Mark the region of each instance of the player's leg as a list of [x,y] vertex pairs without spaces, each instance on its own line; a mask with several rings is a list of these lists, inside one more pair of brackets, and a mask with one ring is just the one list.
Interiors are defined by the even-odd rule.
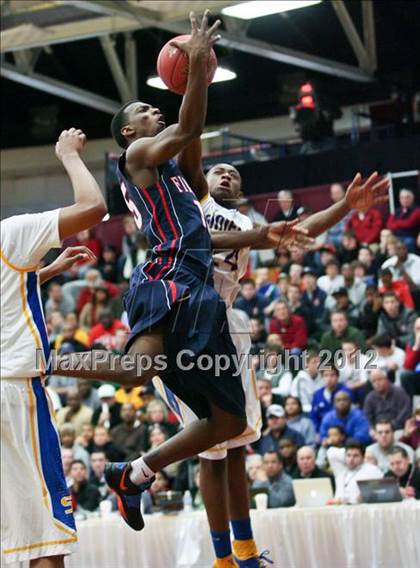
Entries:
[[64,556],[51,556],[37,559],[30,561],[30,568],[64,568]]
[[253,566],[258,567],[258,550],[253,535],[250,517],[249,485],[246,473],[245,460],[245,447],[229,448],[227,460],[228,476],[229,511],[232,529],[234,537],[233,547],[235,558],[239,560],[241,566],[252,568]]
[[221,568],[227,566],[235,566],[232,555],[232,550],[229,525],[229,504],[227,469],[227,462],[226,458],[214,460],[210,459],[200,458],[200,488],[208,519],[212,541],[216,557],[214,568]]

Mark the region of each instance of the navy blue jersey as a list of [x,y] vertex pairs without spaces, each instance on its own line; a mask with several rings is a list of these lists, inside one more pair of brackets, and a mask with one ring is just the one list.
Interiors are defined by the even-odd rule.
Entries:
[[170,160],[159,167],[159,181],[147,187],[138,187],[132,183],[125,173],[125,153],[120,157],[117,171],[123,196],[129,209],[134,216],[137,227],[147,236],[152,252],[151,259],[142,268],[143,274],[155,280],[174,278],[175,274],[181,267],[192,271],[199,276],[205,278],[212,272],[212,255],[210,234],[199,202],[179,169],[175,160]]

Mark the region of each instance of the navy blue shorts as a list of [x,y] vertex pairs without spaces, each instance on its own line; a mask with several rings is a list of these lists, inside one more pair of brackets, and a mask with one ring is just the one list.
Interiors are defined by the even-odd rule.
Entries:
[[[165,354],[167,358],[167,369],[160,373],[161,378],[175,394],[191,408],[199,418],[209,417],[211,413],[211,403],[228,412],[246,418],[245,405],[245,397],[240,374],[237,369],[234,358],[237,354],[229,332],[225,304],[214,288],[212,278],[207,282],[186,269],[179,270],[171,280],[150,280],[142,274],[141,267],[137,267],[130,282],[130,288],[124,300],[130,326],[131,334],[126,348],[128,351],[136,337],[159,324],[164,326]],[[223,355],[223,368],[216,373],[214,364],[207,370],[200,368],[199,361],[215,361]],[[193,368],[185,370],[187,366]]]

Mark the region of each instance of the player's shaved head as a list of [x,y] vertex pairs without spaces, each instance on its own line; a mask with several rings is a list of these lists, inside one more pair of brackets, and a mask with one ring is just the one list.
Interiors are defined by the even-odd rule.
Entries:
[[213,165],[208,172],[206,177],[210,194],[214,197],[215,200],[221,203],[226,204],[228,201],[237,200],[242,196],[242,189],[241,191],[242,181],[241,176],[238,170],[232,165],[225,163]]

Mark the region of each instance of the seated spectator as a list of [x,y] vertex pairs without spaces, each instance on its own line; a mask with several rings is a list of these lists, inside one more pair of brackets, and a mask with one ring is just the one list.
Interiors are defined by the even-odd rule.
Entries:
[[145,426],[151,426],[158,425],[162,427],[170,436],[176,433],[178,427],[177,423],[175,424],[169,422],[168,417],[169,413],[164,401],[155,399],[150,402],[147,407],[145,417]]
[[114,247],[110,245],[105,245],[102,251],[101,256],[98,263],[98,269],[101,274],[102,278],[107,281],[113,283],[117,283],[119,280],[119,273],[117,264],[117,260],[118,260],[116,251]]
[[420,258],[417,254],[409,253],[406,245],[400,241],[395,244],[395,255],[394,255],[383,263],[381,268],[384,269],[389,268],[391,271],[395,280],[403,279],[407,282],[411,290],[413,285],[416,286],[420,286]]
[[288,396],[285,401],[284,407],[288,425],[303,436],[306,445],[308,446],[315,447],[316,443],[316,432],[313,423],[309,418],[303,415],[302,405],[298,397]]
[[353,393],[355,402],[362,403],[367,392],[368,382],[368,371],[369,359],[367,356],[360,352],[360,348],[356,341],[345,341],[342,345],[342,356],[340,366],[340,373],[339,380],[349,388]]
[[374,207],[372,207],[367,209],[354,211],[347,222],[346,229],[353,231],[359,243],[366,245],[378,242],[379,240],[380,232],[383,226],[383,219],[381,213]]
[[405,308],[410,309],[414,309],[415,306],[414,303],[409,286],[405,280],[393,280],[392,272],[389,268],[385,268],[380,271],[379,275],[381,279],[381,284],[378,289],[379,293],[383,294],[386,292],[393,292],[397,297],[399,301]]
[[83,461],[79,460],[74,460],[70,470],[71,486],[70,491],[74,510],[88,511],[92,512],[98,509],[101,498],[98,488],[94,485],[88,482],[87,468]]
[[322,375],[319,371],[320,359],[316,351],[308,351],[305,358],[306,364],[306,368],[298,372],[292,383],[291,390],[291,395],[298,398],[301,402],[304,413],[310,413],[312,406],[312,401],[315,391],[321,388],[324,383]]
[[246,468],[247,476],[251,486],[254,481],[266,481],[267,477],[263,465],[263,457],[259,454],[252,454],[246,456]]
[[298,447],[295,441],[291,439],[287,438],[282,438],[279,443],[278,448],[279,454],[282,456],[284,464],[284,470],[290,477],[294,477],[295,473],[298,471],[297,464],[297,455]]
[[265,361],[264,368],[257,371],[257,379],[261,377],[265,377],[270,380],[272,388],[272,392],[282,397],[289,396],[293,377],[291,372],[285,369],[282,360],[284,354],[282,348],[275,344],[271,344],[267,343],[265,347],[264,357]]
[[362,246],[359,250],[358,257],[358,261],[362,263],[365,267],[367,276],[371,276],[374,281],[376,281],[376,276],[378,272],[379,267],[375,257],[371,249],[366,246]]
[[307,333],[305,321],[299,316],[290,313],[290,309],[285,301],[280,300],[276,304],[274,310],[274,316],[269,325],[269,332],[278,334],[281,336],[283,347],[294,352],[299,352],[305,348],[307,343]]
[[58,427],[60,427],[66,423],[71,423],[74,427],[76,432],[76,436],[79,436],[81,432],[81,428],[84,423],[91,421],[93,412],[92,409],[82,403],[81,397],[78,391],[73,391],[67,395],[67,405],[58,411],[56,417]]
[[111,440],[108,430],[103,426],[95,426],[94,433],[92,449],[92,453],[97,452],[103,452],[105,455],[107,460],[111,462],[117,462],[124,461],[125,455],[121,448],[117,447]]
[[59,311],[64,317],[70,312],[74,311],[75,306],[74,302],[71,298],[63,296],[62,290],[62,286],[58,283],[53,281],[49,284],[48,289],[48,299],[45,304],[45,316],[47,317],[53,311]]
[[76,443],[80,445],[90,454],[93,449],[94,426],[90,423],[84,423],[81,427],[81,431],[80,435],[76,439]]
[[[153,450],[157,448],[165,442],[169,437],[169,433],[161,424],[155,423],[149,427],[148,432],[146,438],[146,445],[148,450]],[[181,462],[176,462],[170,464],[164,468],[165,473],[172,479],[177,477],[179,467]]]
[[95,238],[90,229],[79,231],[76,235],[76,241],[74,246],[85,246],[91,250],[97,258],[94,260],[81,260],[76,263],[77,267],[77,272],[79,276],[83,276],[88,268],[96,266],[101,253],[102,245],[99,239]]
[[250,332],[251,342],[251,354],[258,354],[264,348],[266,341],[267,335],[263,324],[260,319],[255,318],[251,318],[249,321]]
[[268,428],[266,429],[261,437],[255,444],[256,451],[261,454],[264,454],[269,451],[277,451],[279,442],[283,438],[288,438],[294,440],[299,447],[305,443],[302,435],[288,426],[287,423],[284,409],[281,405],[273,404],[267,410],[267,416]]
[[257,289],[257,295],[261,298],[266,302],[272,302],[280,298],[280,291],[278,287],[274,284],[270,277],[270,271],[267,267],[263,267],[259,268],[255,271],[255,281]]
[[100,272],[96,269],[88,269],[83,280],[77,280],[73,282],[66,283],[63,287],[63,293],[72,294],[72,296],[77,298],[76,311],[80,313],[85,304],[92,301],[93,293],[95,286],[102,283],[107,289],[111,298],[117,298],[120,294],[120,288],[116,285],[106,281],[103,281]]
[[46,324],[49,342],[53,346],[57,338],[62,332],[62,328],[64,324],[64,319],[60,311],[56,310],[51,310],[46,316]]
[[346,439],[346,435],[344,429],[340,426],[336,425],[329,428],[327,437],[322,444],[318,450],[316,462],[317,466],[322,469],[326,469],[329,468],[329,464],[327,456],[328,449],[332,447],[335,448],[343,448],[345,444]]
[[365,448],[359,441],[348,440],[344,448],[336,448],[332,447],[328,449],[327,456],[334,475],[336,488],[334,499],[332,500],[331,504],[356,504],[360,502],[360,492],[357,482],[364,480],[382,479],[383,475],[382,471],[376,466],[364,461]]
[[349,325],[347,314],[340,310],[334,310],[331,314],[330,318],[331,328],[329,331],[324,332],[321,338],[320,347],[321,349],[325,349],[329,351],[333,354],[342,348],[343,343],[347,341],[355,341],[364,351],[365,343],[364,338],[361,332],[355,327]]
[[262,418],[262,431],[267,427],[267,409],[272,405],[283,405],[283,397],[272,392],[271,377],[263,375],[263,376],[257,377],[257,391],[258,397],[260,401]]
[[375,357],[374,362],[376,367],[388,370],[388,376],[392,382],[399,382],[400,371],[403,367],[405,359],[405,353],[403,349],[395,346],[393,341],[390,336],[386,334],[378,335],[372,338],[371,343],[372,346],[375,350]]
[[97,389],[94,388],[91,381],[87,379],[78,379],[78,391],[81,398],[82,404],[88,407],[93,411],[94,411],[101,405]]
[[[350,216],[350,212],[342,219],[327,231],[327,242],[337,246],[341,243],[343,235],[347,221]],[[333,203],[337,203],[343,199],[345,195],[345,190],[342,184],[338,183],[333,183],[330,188],[330,193],[331,199]]]
[[369,424],[367,419],[361,410],[351,407],[351,398],[348,392],[343,391],[336,393],[334,400],[334,409],[329,412],[323,417],[320,428],[320,436],[322,443],[327,437],[329,428],[337,425],[343,428],[348,438],[351,438],[365,444],[369,443],[371,439],[369,435]]
[[61,458],[63,469],[64,474],[67,486],[70,487],[71,483],[70,470],[72,464],[74,460],[73,450],[70,448],[61,447]]
[[302,296],[299,284],[290,284],[288,288],[287,295],[287,299],[289,307],[291,314],[297,315],[301,317],[305,322],[307,327],[307,333],[310,335],[316,331],[316,323],[313,317],[312,311],[310,307],[302,303]]
[[387,228],[391,230],[410,250],[414,250],[417,236],[420,224],[420,207],[415,206],[415,197],[414,192],[408,189],[402,189],[399,194],[400,207],[395,212],[395,214],[390,215],[387,222]]
[[318,278],[317,285],[320,288],[328,295],[329,295],[334,291],[344,286],[344,278],[342,274],[340,274],[340,266],[337,260],[331,260],[326,264],[325,269],[325,275]]
[[254,280],[250,279],[244,279],[241,283],[241,297],[235,302],[234,307],[237,309],[241,310],[247,314],[249,318],[255,318],[264,321],[264,311],[270,302],[267,299],[263,298],[258,295]]
[[115,396],[115,387],[109,384],[102,384],[97,391],[101,404],[101,406],[94,411],[92,417],[92,425],[102,425],[109,429],[111,429],[121,423],[121,407],[122,405],[117,402]]
[[324,316],[325,302],[327,295],[322,289],[317,286],[317,273],[311,268],[305,268],[303,272],[302,281],[302,288],[303,292],[301,298],[302,305],[311,311],[311,320],[318,326]]
[[53,349],[57,350],[61,354],[62,347],[64,346],[66,352],[81,352],[87,350],[88,342],[88,335],[76,325],[65,321],[61,329],[61,333],[56,338],[52,345]]
[[341,263],[351,263],[357,260],[359,251],[359,244],[357,240],[353,231],[346,230],[343,234],[342,242],[337,245],[337,254],[338,258]]
[[273,219],[273,222],[286,221],[292,221],[298,217],[297,209],[298,209],[294,203],[293,195],[291,191],[285,190],[278,191],[278,197],[277,195],[279,211]]
[[[80,326],[84,329],[88,331],[94,326],[100,323],[100,316],[105,311],[110,311],[115,318],[118,314],[113,309],[113,305],[108,290],[102,281],[94,286],[91,300],[85,304],[80,313],[79,320]],[[118,315],[122,312],[120,311]]]
[[366,284],[360,279],[355,277],[355,271],[353,265],[349,263],[346,263],[342,265],[341,271],[344,278],[344,287],[347,291],[350,302],[357,308],[360,310],[366,299]]
[[389,380],[385,371],[381,369],[373,369],[370,374],[370,379],[373,389],[366,397],[363,410],[367,417],[373,433],[375,424],[379,419],[386,418],[391,421],[394,430],[403,429],[406,420],[411,414],[411,403],[409,398],[403,389],[392,384]]
[[[157,504],[155,498],[158,493],[170,491],[171,487],[171,478],[164,470],[156,472],[154,481],[148,491],[152,499],[152,504],[155,505]],[[152,513],[151,509],[148,513]]]
[[295,284],[293,285],[297,285],[300,287],[301,283],[301,279],[303,272],[303,268],[302,264],[292,263],[289,268],[289,286]]
[[383,299],[382,312],[379,317],[378,322],[377,335],[387,334],[391,337],[395,338],[397,345],[404,348],[410,337],[416,315],[413,310],[409,310],[402,305],[394,292],[384,292]]
[[405,359],[403,369],[401,373],[401,381],[404,388],[410,397],[413,397],[420,394],[420,317],[417,317],[414,323],[414,328],[409,340],[406,345],[405,352]]
[[390,470],[386,473],[386,477],[393,477],[397,479],[403,499],[410,498],[420,499],[420,470],[416,465],[414,461],[412,464],[406,450],[400,447],[395,447],[390,456]]
[[[338,310],[346,314],[348,322],[350,326],[357,327],[359,322],[359,309],[351,303],[347,289],[342,287],[332,292],[331,296],[335,299],[335,306],[334,310],[337,311]],[[325,318],[329,323],[330,317],[330,313],[326,311]]]
[[131,461],[139,456],[146,450],[145,428],[136,417],[136,411],[133,405],[129,403],[124,403],[121,408],[121,415],[122,423],[111,430],[111,437],[115,445],[125,453],[125,461]]
[[97,451],[91,453],[91,473],[89,479],[89,483],[97,488],[100,494],[101,501],[111,496],[111,491],[108,486],[105,479],[104,473],[107,460],[105,453],[102,451]]
[[414,452],[412,448],[401,442],[401,438],[398,442],[395,441],[394,430],[391,422],[386,419],[379,419],[375,426],[375,436],[376,442],[370,445],[366,449],[366,456],[370,455],[374,457],[377,465],[384,473],[388,472],[390,468],[390,456],[395,448],[402,447],[408,454],[412,463],[414,462]]
[[379,317],[382,312],[382,297],[378,292],[377,288],[373,284],[366,287],[366,300],[362,309],[359,321],[359,328],[364,331],[364,335],[367,339],[367,343],[370,344],[370,339],[376,334],[377,330]]
[[297,451],[297,460],[298,470],[293,477],[297,479],[328,478],[332,483],[333,490],[335,490],[335,482],[333,476],[320,468],[316,464],[316,454],[313,448],[308,446],[304,446]]
[[417,406],[413,416],[412,416],[406,420],[403,434],[400,439],[399,442],[406,444],[415,450],[417,450],[420,446],[420,406]]
[[351,391],[344,385],[339,382],[339,372],[334,366],[329,368],[324,368],[322,374],[324,385],[323,387],[315,391],[313,398],[310,418],[314,424],[316,431],[319,432],[323,418],[329,412],[333,410],[334,398],[337,393],[341,391],[347,391],[351,396]]
[[290,507],[294,505],[295,501],[292,482],[291,478],[284,472],[284,463],[282,457],[275,451],[269,451],[264,454],[263,462],[265,471],[267,476],[267,481],[260,481],[256,480],[252,485],[253,488],[268,488],[268,508]]
[[71,423],[67,423],[62,425],[59,429],[60,440],[62,448],[71,449],[75,460],[80,460],[84,462],[87,468],[89,467],[90,461],[89,452],[88,454],[87,450],[76,441],[76,432],[74,427]]
[[99,323],[90,329],[89,338],[89,346],[91,346],[95,343],[100,343],[107,349],[113,349],[116,345],[116,332],[121,329],[125,330],[126,329],[124,325],[120,320],[113,318],[112,314],[108,309],[104,309],[101,314],[99,319]]

